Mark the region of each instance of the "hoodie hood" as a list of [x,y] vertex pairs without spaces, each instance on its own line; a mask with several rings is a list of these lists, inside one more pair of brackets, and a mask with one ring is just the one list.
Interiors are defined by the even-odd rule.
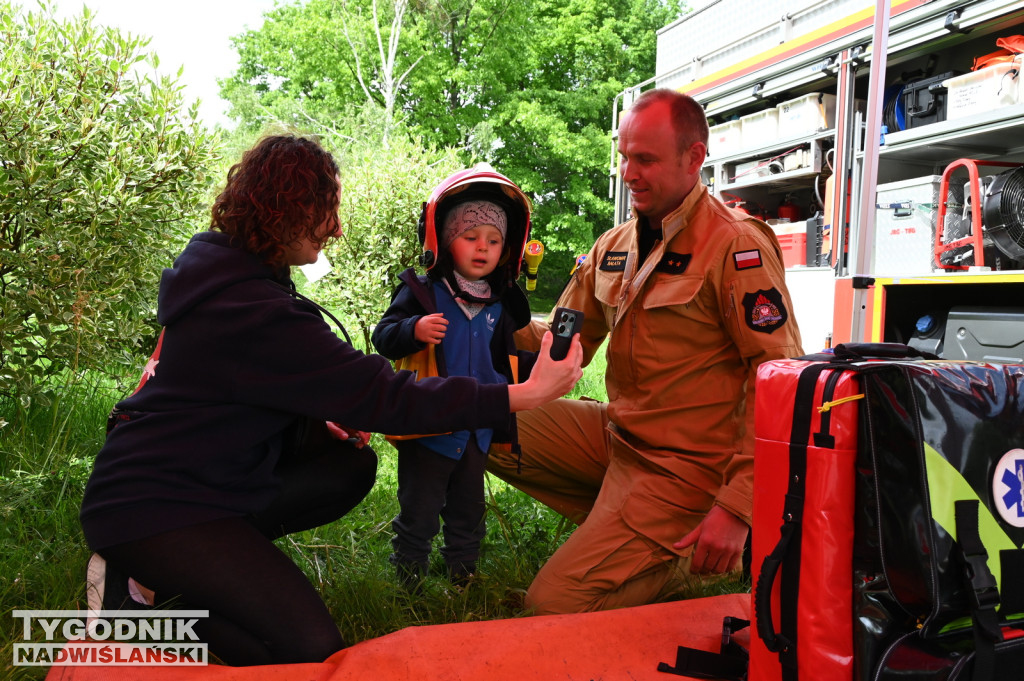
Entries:
[[220,232],[206,231],[194,235],[182,253],[175,259],[172,268],[164,269],[160,283],[158,301],[158,321],[163,327],[172,323],[197,305],[227,288],[241,282],[256,279],[268,279],[289,285],[288,276],[275,277],[274,269],[262,262],[260,257],[232,245],[230,236]]

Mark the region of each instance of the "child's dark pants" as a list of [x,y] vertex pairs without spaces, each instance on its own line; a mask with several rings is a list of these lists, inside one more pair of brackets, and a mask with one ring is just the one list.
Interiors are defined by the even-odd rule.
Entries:
[[425,572],[433,538],[441,528],[440,519],[444,521],[444,543],[441,553],[450,569],[459,572],[465,566],[475,565],[485,530],[484,478],[487,454],[479,449],[475,437],[471,437],[461,458],[457,460],[439,454],[421,445],[417,439],[398,442],[398,498],[401,510],[391,525],[396,534],[392,541],[394,552],[391,560],[398,565],[415,566]]

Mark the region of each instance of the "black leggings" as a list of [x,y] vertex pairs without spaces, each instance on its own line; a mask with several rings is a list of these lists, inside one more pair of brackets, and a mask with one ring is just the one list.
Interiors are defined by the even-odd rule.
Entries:
[[159,603],[173,600],[173,608],[208,609],[211,616],[199,620],[193,631],[209,645],[210,652],[228,665],[245,665],[319,662],[346,646],[323,600],[305,575],[271,540],[290,533],[315,527],[337,520],[361,501],[370,490],[375,480],[377,457],[369,447],[358,449],[348,443],[327,439],[317,430],[315,438],[306,437],[299,460],[277,469],[283,482],[282,493],[268,508],[253,517],[232,517],[174,530],[100,550],[104,559],[155,592]]

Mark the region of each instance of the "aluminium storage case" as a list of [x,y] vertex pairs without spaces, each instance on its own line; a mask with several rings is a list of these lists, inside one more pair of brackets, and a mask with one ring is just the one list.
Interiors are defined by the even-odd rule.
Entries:
[[938,207],[938,191],[942,177],[931,175],[877,186],[875,242],[873,264],[873,273],[878,276],[902,276],[932,274],[934,267],[934,252],[935,224]]

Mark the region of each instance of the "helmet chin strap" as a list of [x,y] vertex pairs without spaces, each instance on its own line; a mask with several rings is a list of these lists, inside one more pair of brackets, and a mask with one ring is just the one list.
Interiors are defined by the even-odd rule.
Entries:
[[453,297],[460,299],[468,303],[488,305],[497,302],[501,299],[500,295],[495,295],[492,287],[492,296],[485,298],[477,297],[463,290],[459,285],[453,272],[448,272],[445,276],[445,280],[450,287],[453,293]]

